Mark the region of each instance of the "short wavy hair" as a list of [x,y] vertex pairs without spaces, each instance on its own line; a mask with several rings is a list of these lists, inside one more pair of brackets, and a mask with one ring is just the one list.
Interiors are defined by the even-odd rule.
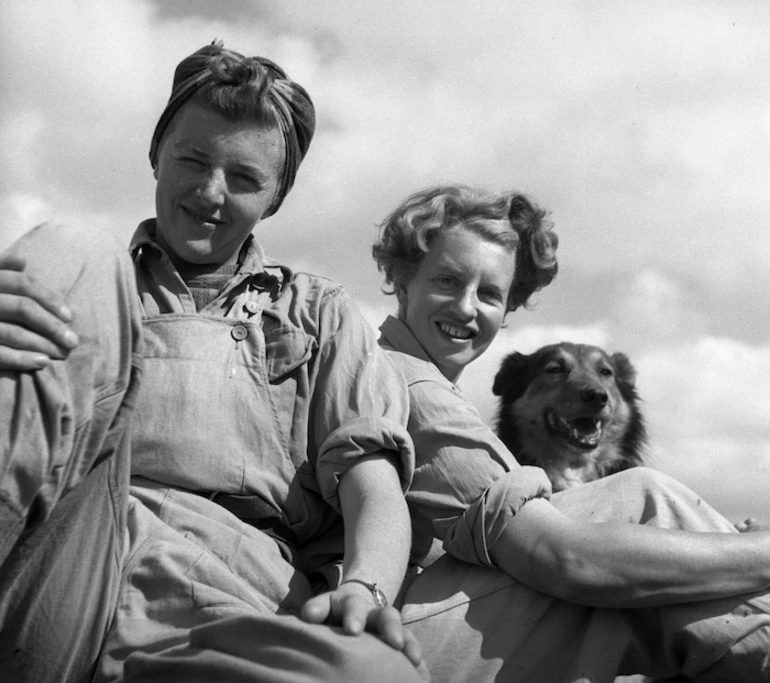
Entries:
[[508,249],[515,261],[514,277],[507,299],[507,312],[526,305],[532,295],[549,284],[557,274],[558,266],[556,255],[558,240],[551,221],[546,218],[547,213],[524,195],[516,192],[496,193],[461,185],[432,187],[411,195],[380,224],[380,238],[371,251],[379,269],[385,276],[384,293],[395,294],[407,285],[418,269],[438,233],[460,226]]

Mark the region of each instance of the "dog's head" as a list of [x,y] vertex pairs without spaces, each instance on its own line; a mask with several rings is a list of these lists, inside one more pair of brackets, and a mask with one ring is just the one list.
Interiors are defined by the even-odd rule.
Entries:
[[636,373],[627,356],[621,353],[610,354],[595,346],[564,342],[543,347],[532,354],[513,353],[506,357],[494,381],[493,392],[501,397],[498,419],[498,434],[522,463],[541,465],[548,473],[558,469],[562,478],[569,469],[574,470],[574,478],[587,480],[640,463],[645,434],[635,386]]

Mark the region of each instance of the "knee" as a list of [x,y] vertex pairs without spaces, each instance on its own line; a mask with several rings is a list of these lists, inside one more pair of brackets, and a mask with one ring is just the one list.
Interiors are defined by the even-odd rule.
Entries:
[[359,636],[344,636],[347,642],[348,649],[344,657],[337,660],[336,670],[329,672],[330,680],[354,683],[361,681],[369,681],[373,683],[421,683],[422,679],[415,668],[403,653],[394,649],[373,635],[365,633]]
[[65,294],[74,286],[85,278],[91,281],[93,290],[97,291],[103,280],[113,282],[117,279],[126,279],[127,274],[133,271],[127,248],[113,235],[103,228],[87,228],[77,225],[50,222],[39,225],[21,237],[5,254],[23,258],[26,263],[25,271],[34,278],[45,282],[50,287]]
[[612,476],[617,484],[622,486],[626,490],[631,490],[639,492],[650,492],[655,493],[673,488],[684,488],[683,485],[668,475],[659,471],[646,467],[636,467],[623,471]]

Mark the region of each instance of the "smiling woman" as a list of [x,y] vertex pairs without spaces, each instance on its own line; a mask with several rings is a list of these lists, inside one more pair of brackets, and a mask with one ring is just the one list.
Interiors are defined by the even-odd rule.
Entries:
[[[399,318],[405,321],[429,356],[447,378],[456,381],[464,367],[483,353],[495,337],[508,311],[523,305],[532,293],[545,286],[555,277],[558,268],[555,255],[558,239],[544,213],[522,195],[496,196],[468,188],[448,186],[414,194],[385,221],[381,239],[373,248],[373,254],[399,302]],[[520,231],[510,229],[513,211]],[[519,274],[514,286],[514,267]]]
[[402,616],[420,640],[433,677],[443,683],[500,680],[520,682],[612,681],[616,675],[641,673],[660,677],[681,674],[705,682],[770,680],[767,656],[770,634],[770,532],[742,534],[686,487],[664,475],[641,467],[555,494],[543,469],[520,464],[454,384],[461,371],[482,353],[499,330],[506,312],[525,304],[529,296],[555,276],[557,239],[543,213],[522,195],[489,193],[460,186],[434,188],[412,196],[386,219],[373,254],[399,301],[398,315],[383,322],[380,343],[405,376],[409,389],[409,429],[416,451],[415,476],[407,496],[413,523],[413,577],[403,592]]
[[276,200],[284,161],[283,146],[280,134],[275,126],[258,127],[249,121],[235,121],[193,102],[188,102],[178,110],[174,124],[163,138],[154,170],[156,181],[156,227],[158,241],[177,262],[228,265],[235,262],[240,246]]
[[514,265],[506,246],[489,241],[458,226],[437,236],[422,265],[406,285],[398,290],[400,314],[437,366],[447,378],[456,381],[463,368],[485,351],[496,335],[505,315],[508,292],[513,280]]
[[360,681],[417,682],[425,672],[419,648],[392,606],[407,566],[409,523],[403,489],[411,478],[413,455],[406,427],[406,389],[398,373],[383,359],[371,329],[339,285],[267,259],[251,232],[281,206],[314,133],[315,110],[306,92],[268,59],[240,55],[214,42],[182,60],[175,73],[172,94],[156,128],[149,154],[157,180],[156,216],[140,223],[128,251],[85,226],[42,225],[26,234],[0,261],[0,677],[4,681],[146,680]]

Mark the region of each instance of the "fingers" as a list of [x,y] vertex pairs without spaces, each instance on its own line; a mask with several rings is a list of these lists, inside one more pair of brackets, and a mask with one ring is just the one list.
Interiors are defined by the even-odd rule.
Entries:
[[377,608],[373,606],[371,598],[368,594],[363,595],[338,589],[329,593],[323,593],[308,600],[302,607],[300,615],[303,620],[310,623],[328,623],[342,626],[343,631],[351,635],[359,635],[365,630],[374,634],[391,647],[402,652],[417,670],[423,680],[430,681],[430,676],[422,655],[422,650],[415,636],[403,626],[399,611],[392,607]]
[[309,623],[315,623],[319,624],[324,623],[332,617],[331,597],[331,593],[323,593],[306,601],[302,607],[300,613],[300,618]]
[[404,646],[402,651],[412,664],[418,669],[425,680],[429,680],[429,675],[426,677],[423,673],[427,674],[428,670],[423,658],[421,647],[417,639],[412,632],[404,629],[403,633],[404,637]]
[[397,650],[401,651],[418,671],[423,680],[430,681],[430,676],[427,666],[424,662],[421,647],[415,636],[403,626],[400,613],[391,607],[377,609],[370,612],[367,625],[367,630],[376,634],[387,644]]
[[383,641],[396,649],[401,650],[405,647],[405,643],[404,628],[401,621],[401,615],[395,608],[387,607],[370,611],[367,620],[367,630],[377,633]]
[[742,533],[765,531],[770,530],[770,524],[758,521],[755,517],[749,517],[744,520],[735,523],[735,528]]
[[72,313],[66,306],[62,296],[25,273],[23,259],[5,257],[0,260],[0,369],[28,370],[41,368],[51,360],[63,358],[78,344],[78,338],[68,324],[72,319]]
[[352,635],[359,635],[366,629],[373,606],[371,596],[362,596],[355,594],[343,596],[339,603],[339,607],[338,611],[342,627],[345,632]]

